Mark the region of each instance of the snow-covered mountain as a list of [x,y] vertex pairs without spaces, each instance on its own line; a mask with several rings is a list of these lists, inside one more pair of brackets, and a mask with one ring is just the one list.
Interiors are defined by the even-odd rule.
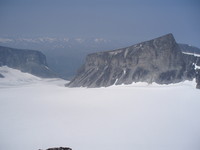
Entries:
[[12,86],[16,85],[18,86],[22,84],[22,85],[27,84],[33,83],[41,80],[40,78],[35,76],[28,73],[21,72],[20,70],[15,69],[5,66],[1,66],[0,69],[0,73],[2,76],[2,78],[0,80],[0,86],[1,88],[5,86]]
[[67,81],[59,78],[41,78],[33,75],[29,73],[21,72],[20,70],[11,68],[7,66],[1,66],[0,69],[0,88],[9,88],[25,86],[31,86],[39,83],[42,84],[55,83],[56,81],[59,85],[64,86],[64,83],[69,81]]
[[199,90],[195,89],[195,81],[187,81],[175,84],[164,85],[141,83],[136,83],[129,85],[121,85],[104,88],[70,88],[64,87],[65,81],[58,79],[50,79],[46,80],[6,67],[0,67],[0,72],[5,78],[0,78],[0,116],[1,120],[0,127],[0,148],[4,150],[31,150],[46,149],[50,147],[69,147],[75,150],[119,150],[123,149],[130,150],[136,149],[141,150],[199,150],[200,124],[200,102],[199,100],[200,94]]
[[97,48],[100,46],[105,47],[109,45],[109,44],[113,44],[115,42],[102,38],[84,38],[78,37],[74,38],[62,37],[64,38],[58,37],[60,38],[52,37],[45,37],[27,38],[22,37],[20,38],[6,38],[0,37],[0,45],[7,46],[9,46],[17,48],[27,48],[27,46],[31,49],[47,50],[58,49],[69,48],[82,46],[81,47],[89,48],[90,47]]

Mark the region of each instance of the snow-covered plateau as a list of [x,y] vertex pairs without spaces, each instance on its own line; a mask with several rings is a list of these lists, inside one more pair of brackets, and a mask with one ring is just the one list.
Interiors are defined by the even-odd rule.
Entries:
[[200,90],[195,88],[196,84],[195,81],[186,81],[181,83],[168,85],[163,85],[140,83],[129,85],[113,86],[105,88],[70,88],[64,87],[66,80],[56,79],[43,79],[6,67],[0,67],[0,74],[5,77],[0,79],[0,150],[32,150],[45,149],[51,147],[70,147],[74,150],[169,150],[200,150]]

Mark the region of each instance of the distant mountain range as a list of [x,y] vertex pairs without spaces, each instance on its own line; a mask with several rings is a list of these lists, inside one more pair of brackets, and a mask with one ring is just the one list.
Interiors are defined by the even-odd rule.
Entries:
[[27,45],[29,48],[30,49],[43,50],[50,50],[68,48],[79,47],[79,46],[86,50],[85,48],[98,48],[109,47],[109,45],[112,46],[110,45],[115,46],[113,45],[119,46],[119,44],[117,42],[109,40],[102,38],[79,38],[81,37],[73,38],[69,38],[65,37],[61,38],[47,37],[27,38],[6,38],[0,37],[0,45],[5,46],[13,47],[18,48],[23,48],[27,49]]

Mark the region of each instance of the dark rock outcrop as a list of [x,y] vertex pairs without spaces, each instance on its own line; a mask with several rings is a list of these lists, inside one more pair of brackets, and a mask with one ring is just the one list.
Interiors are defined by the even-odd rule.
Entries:
[[200,89],[200,70],[199,68],[196,72],[196,81],[197,83],[196,88],[199,89]]
[[[71,148],[65,147],[59,147],[57,148],[49,148],[45,150],[73,150]],[[39,150],[41,150],[40,148]]]
[[190,77],[196,78],[196,84],[197,82],[196,88],[200,89],[200,57],[199,57],[192,55],[186,54],[182,54],[185,62],[186,63],[186,67],[187,75]]
[[1,74],[0,73],[0,78],[4,78],[5,77]]
[[0,66],[7,66],[16,69],[20,70],[23,72],[31,73],[32,74],[41,77],[46,78],[56,77],[57,75],[52,71],[48,68],[45,55],[38,51],[32,50],[24,50],[11,48],[5,47],[0,46]]
[[80,69],[74,79],[68,84],[65,86],[74,87],[105,87],[113,85],[126,84],[130,84],[134,82],[145,82],[150,83],[155,82],[159,84],[167,84],[180,82],[186,80],[191,80],[196,77],[195,64],[198,59],[193,56],[184,55],[181,50],[179,46],[176,42],[172,34],[167,34],[167,35],[148,41],[137,44],[129,47],[111,51],[101,52],[90,54],[87,57],[84,65]]

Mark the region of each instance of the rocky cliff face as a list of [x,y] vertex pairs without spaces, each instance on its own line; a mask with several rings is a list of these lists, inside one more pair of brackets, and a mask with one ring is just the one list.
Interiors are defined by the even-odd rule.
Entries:
[[195,66],[194,62],[197,58],[189,56],[182,54],[181,50],[179,46],[176,42],[172,34],[167,34],[167,35],[148,41],[134,45],[129,47],[116,50],[96,53],[91,54],[87,56],[85,63],[80,69],[75,77],[67,86],[72,87],[105,87],[113,85],[126,84],[130,84],[134,82],[146,82],[150,83],[155,82],[161,84],[166,84],[175,83],[186,80],[192,80],[196,75]]
[[56,74],[48,68],[45,55],[38,51],[30,50],[24,50],[16,49],[5,47],[0,46],[0,66],[7,66],[16,69],[20,70],[23,72],[27,72],[37,76],[46,78],[47,77],[56,77]]

